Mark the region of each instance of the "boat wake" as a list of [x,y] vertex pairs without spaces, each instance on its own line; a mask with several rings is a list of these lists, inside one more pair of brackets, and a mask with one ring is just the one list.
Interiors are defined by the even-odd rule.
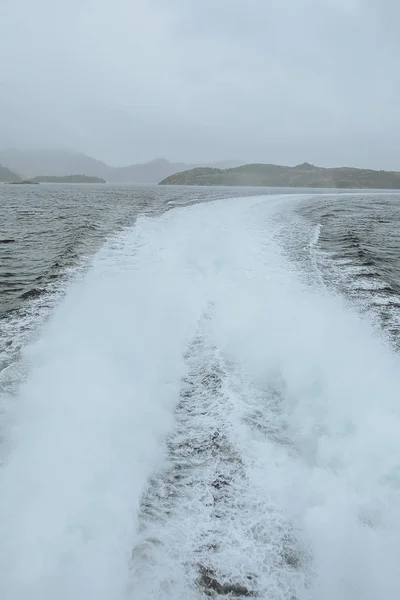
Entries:
[[[400,593],[397,557],[400,550],[400,408],[398,402],[400,383],[398,358],[376,334],[374,328],[312,278],[305,279],[287,250],[292,231],[282,226],[295,197],[268,197],[207,203],[173,209],[155,218],[139,218],[135,226],[106,243],[82,278],[71,285],[38,338],[21,352],[21,378],[3,402],[2,454],[0,512],[0,596],[9,600],[130,600],[189,600],[254,597],[264,600],[376,600]],[[321,229],[301,231],[302,251],[312,254]]]
[[[227,364],[209,338],[207,330],[212,328],[212,316],[207,315],[186,354],[188,370],[176,409],[176,426],[166,442],[166,463],[163,469],[154,474],[142,499],[139,526],[140,538],[132,553],[133,581],[133,597],[143,594],[147,598],[201,598],[205,595],[241,597],[295,597],[296,590],[304,581],[304,575],[298,570],[305,564],[306,554],[291,523],[269,495],[261,478],[268,472],[255,454],[247,452],[250,440],[256,445],[270,441],[284,445],[289,444],[281,414],[279,385],[263,390],[244,380],[233,364]],[[155,585],[155,569],[161,576]]]

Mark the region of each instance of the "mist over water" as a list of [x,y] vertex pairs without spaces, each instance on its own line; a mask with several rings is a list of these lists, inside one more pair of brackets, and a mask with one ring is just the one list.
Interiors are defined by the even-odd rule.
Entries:
[[163,214],[144,215],[106,241],[52,309],[36,340],[23,347],[19,361],[2,371],[2,466],[0,473],[0,595],[8,600],[93,599],[199,600],[210,594],[280,600],[376,600],[400,593],[397,557],[400,550],[399,466],[400,462],[399,358],[371,320],[324,282],[318,246],[323,230],[299,211],[307,196],[283,195],[225,200],[172,208]]

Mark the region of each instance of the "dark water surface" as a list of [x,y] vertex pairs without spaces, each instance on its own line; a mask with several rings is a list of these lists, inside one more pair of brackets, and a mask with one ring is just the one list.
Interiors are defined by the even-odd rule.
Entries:
[[301,203],[298,213],[315,224],[314,253],[317,268],[325,285],[334,289],[355,304],[360,309],[376,316],[381,326],[398,348],[399,344],[400,306],[400,193],[377,193],[368,192],[354,195],[314,197]]

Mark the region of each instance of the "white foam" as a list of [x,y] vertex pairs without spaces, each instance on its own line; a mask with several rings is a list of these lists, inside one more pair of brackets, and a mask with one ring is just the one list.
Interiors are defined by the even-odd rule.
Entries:
[[130,554],[133,544],[138,503],[147,479],[162,450],[160,442],[169,430],[183,371],[182,354],[202,310],[204,291],[201,273],[181,266],[186,261],[177,238],[171,245],[167,223],[173,219],[167,215],[162,223],[139,221],[135,229],[122,235],[99,253],[84,281],[72,286],[37,343],[25,350],[25,361],[29,364],[30,374],[20,389],[13,416],[14,427],[8,433],[12,452],[0,475],[1,492],[0,505],[0,597],[10,599],[116,599],[124,596]]
[[[101,250],[84,280],[72,286],[37,343],[24,352],[29,374],[20,388],[7,434],[11,451],[0,473],[0,596],[9,600],[121,600],[126,598],[192,600],[204,597],[195,583],[199,560],[214,568],[217,576],[240,584],[252,569],[250,584],[262,599],[375,600],[400,594],[397,558],[400,548],[400,421],[398,360],[376,336],[371,327],[346,310],[340,300],[306,286],[281,251],[275,237],[275,214],[299,200],[267,197],[184,207],[153,220],[142,219]],[[150,477],[163,482],[167,443],[179,435],[190,444],[197,436],[216,428],[223,432],[239,465],[233,474],[235,494],[228,494],[219,527],[209,485],[227,463],[210,452],[205,460],[191,461],[191,485],[183,488],[171,507],[163,496],[150,495],[156,517],[144,517],[140,502]],[[185,373],[197,389],[191,410],[174,415]],[[201,387],[201,375],[211,362],[218,364],[221,384],[217,391]],[[289,532],[301,558],[296,564],[282,560]],[[220,550],[205,549],[200,545],[211,538]],[[195,353],[190,350],[194,335],[202,340]],[[146,542],[146,552],[136,552]]]

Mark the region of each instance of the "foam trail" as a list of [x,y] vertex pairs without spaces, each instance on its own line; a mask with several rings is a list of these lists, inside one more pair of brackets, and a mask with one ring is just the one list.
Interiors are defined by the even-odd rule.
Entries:
[[[182,355],[202,308],[204,294],[199,273],[186,268],[183,289],[181,245],[169,243],[164,225],[141,220],[133,231],[129,231],[110,244],[97,256],[87,277],[72,287],[37,343],[26,350],[25,359],[30,368],[30,375],[20,389],[13,416],[14,427],[8,433],[9,457],[0,474],[0,596],[9,600],[84,599],[116,599],[124,597],[130,556],[134,539],[135,514],[147,478],[162,453],[161,442],[170,426],[183,372]],[[167,242],[171,248],[161,249]]]
[[[251,234],[255,250],[250,269],[230,281],[216,302],[214,341],[238,373],[242,372],[236,386],[249,400],[257,388],[265,389],[265,405],[267,409],[268,387],[278,380],[280,400],[279,411],[266,411],[258,420],[262,423],[279,425],[283,434],[280,446],[276,445],[276,436],[269,433],[261,443],[258,435],[246,436],[246,454],[253,456],[253,464],[262,488],[289,517],[303,542],[310,550],[312,579],[305,591],[295,593],[306,598],[331,600],[364,598],[370,600],[397,595],[400,591],[400,577],[396,564],[400,546],[400,501],[398,476],[400,461],[400,406],[398,400],[400,388],[399,361],[376,335],[372,327],[345,309],[341,300],[316,289],[304,288],[278,248],[265,241],[269,211],[267,205],[252,206],[242,224]],[[254,382],[253,390],[246,385],[249,379]]]
[[397,557],[400,551],[400,403],[399,359],[376,337],[371,326],[346,309],[340,299],[305,283],[280,246],[284,235],[290,244],[291,231],[277,230],[276,215],[299,200],[267,197],[192,206],[172,211],[154,220],[143,220],[101,250],[84,280],[72,287],[39,340],[24,353],[30,374],[20,388],[6,436],[10,448],[0,475],[0,595],[8,600],[107,600],[199,600],[209,593],[244,593],[246,589],[263,600],[373,600],[400,595]]

